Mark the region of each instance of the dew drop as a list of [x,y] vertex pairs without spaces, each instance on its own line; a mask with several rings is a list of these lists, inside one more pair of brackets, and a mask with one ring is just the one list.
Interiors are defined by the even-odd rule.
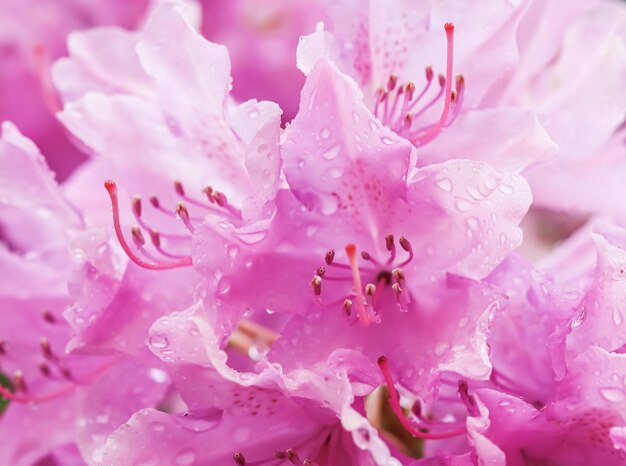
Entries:
[[150,428],[155,432],[159,433],[164,431],[165,430],[165,426],[163,423],[154,421],[150,424]]
[[155,334],[149,337],[149,344],[153,347],[159,349],[165,348],[169,345],[169,341],[167,337],[163,334]]
[[620,310],[621,309],[615,308],[613,310],[613,323],[617,326],[621,326],[621,325],[623,322],[623,316]]
[[514,193],[514,188],[511,186],[507,184],[502,184],[497,188],[503,193],[509,195]]
[[610,387],[605,388],[601,388],[600,391],[601,395],[608,401],[614,403],[619,403],[625,400],[626,396],[623,390],[618,388]]
[[228,293],[231,288],[232,284],[231,280],[228,278],[223,278],[218,282],[217,292],[219,295],[223,295],[227,293]]
[[339,154],[341,151],[341,145],[334,145],[323,153],[322,156],[325,160],[332,160],[336,158]]
[[381,142],[386,145],[392,145],[397,143],[398,141],[398,140],[387,136],[383,136],[381,139]]
[[436,181],[436,186],[440,189],[446,192],[451,192],[453,188],[453,184],[451,180],[447,178],[443,178]]
[[238,443],[243,443],[247,441],[250,437],[251,435],[251,429],[248,427],[241,426],[243,427],[238,427],[233,433],[233,439]]
[[235,245],[232,245],[228,247],[228,254],[230,258],[235,258],[237,255],[239,251],[239,247]]
[[443,355],[449,348],[451,346],[447,343],[445,342],[441,342],[437,344],[435,348],[435,354],[439,356]]
[[330,130],[326,127],[323,127],[325,128],[322,128],[319,135],[320,135],[320,138],[325,140],[329,138],[331,133],[330,134]]
[[196,455],[194,451],[190,449],[186,449],[177,454],[174,460],[175,464],[181,466],[188,466],[194,463],[195,459],[196,459]]
[[455,204],[456,208],[461,212],[465,212],[471,209],[471,204],[466,200],[461,198],[457,198]]

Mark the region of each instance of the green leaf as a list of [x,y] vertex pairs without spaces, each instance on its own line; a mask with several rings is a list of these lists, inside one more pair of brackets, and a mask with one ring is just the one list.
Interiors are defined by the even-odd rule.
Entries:
[[[13,388],[11,383],[9,379],[4,373],[0,372],[0,385],[12,391],[13,391]],[[10,402],[10,400],[3,398],[0,394],[0,416],[2,415],[7,408]]]

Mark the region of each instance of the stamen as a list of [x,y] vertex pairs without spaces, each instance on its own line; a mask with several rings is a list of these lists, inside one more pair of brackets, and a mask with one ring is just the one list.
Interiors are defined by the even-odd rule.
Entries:
[[386,356],[381,356],[378,360],[378,364],[389,391],[389,399],[391,408],[401,424],[412,436],[423,439],[443,439],[450,438],[465,434],[466,430],[465,427],[446,432],[425,432],[414,426],[411,421],[405,415],[400,404],[399,397],[393,382],[393,377]]
[[479,411],[475,401],[473,397],[469,393],[469,388],[467,382],[464,380],[460,380],[458,384],[458,392],[461,399],[466,407],[468,412],[470,416],[475,416],[479,415]]
[[301,462],[297,454],[294,450],[290,449],[289,448],[286,452],[286,456],[289,461],[293,464],[295,465],[299,465],[302,463]]
[[393,234],[388,234],[385,238],[385,242],[386,248],[390,253],[390,257],[386,263],[391,264],[395,259],[396,254],[396,250],[394,238]]
[[268,345],[266,346],[271,346],[281,335],[259,324],[254,322],[247,319],[241,319],[237,325],[237,329],[246,334],[254,338],[262,340]]
[[40,348],[43,356],[47,359],[52,360],[57,360],[56,356],[52,353],[51,345],[48,339],[44,337],[43,336],[40,340]]
[[345,299],[344,303],[343,304],[343,310],[346,316],[350,318],[352,306],[352,301],[349,299]]
[[47,377],[50,377],[51,375],[51,370],[48,364],[46,363],[43,363],[39,364],[39,369],[42,374]]
[[347,244],[345,250],[349,260],[352,272],[356,295],[358,313],[359,319],[362,325],[369,325],[370,319],[365,307],[365,303],[362,291],[362,287],[360,273],[358,267],[357,258],[356,254],[357,250],[356,245],[352,244]]
[[[14,387],[16,391],[27,392],[28,390],[22,371],[18,370],[16,370],[11,378],[11,383],[13,387]],[[0,386],[2,389],[3,387]]]
[[142,211],[142,207],[141,200],[140,196],[134,196],[131,202],[131,206],[133,213],[135,216],[137,218],[141,217]]
[[42,316],[45,321],[50,324],[52,324],[56,323],[56,318],[52,312],[48,310],[47,310],[43,312]]
[[333,262],[335,255],[335,251],[332,249],[328,251],[327,252],[325,256],[325,261],[327,265],[331,265]]
[[414,255],[411,244],[410,243],[406,238],[402,236],[399,240],[399,243],[402,248],[409,253],[409,257],[404,261],[400,264],[399,263],[398,267],[403,267],[410,263],[413,259]]
[[365,295],[369,306],[373,308],[374,308],[375,302],[374,303],[377,289],[375,285],[371,283],[367,283],[365,287]]
[[438,123],[416,138],[413,142],[416,144],[424,144],[435,138],[441,131],[444,127],[451,107],[451,96],[453,73],[453,65],[454,25],[451,23],[446,23],[444,27],[446,32],[447,48],[446,70],[445,87],[445,97],[444,106]]
[[189,212],[183,202],[178,202],[176,208],[176,213],[181,220],[187,229],[193,234],[195,231],[195,229],[191,223],[189,216]]
[[239,466],[246,466],[246,461],[242,453],[240,452],[236,452],[233,457],[234,460],[236,465]]
[[319,275],[315,275],[311,281],[311,285],[313,289],[315,295],[318,296],[321,294],[321,289],[322,279]]
[[[155,263],[149,263],[138,257],[131,249],[123,235],[120,219],[119,208],[119,203],[117,193],[117,185],[111,180],[106,180],[104,185],[110,197],[111,202],[114,228],[119,243],[126,254],[132,261],[141,267],[151,270],[165,270],[183,267],[192,265],[192,257],[186,256],[177,261],[168,263],[163,262]],[[156,203],[158,206],[158,201],[155,196]]]

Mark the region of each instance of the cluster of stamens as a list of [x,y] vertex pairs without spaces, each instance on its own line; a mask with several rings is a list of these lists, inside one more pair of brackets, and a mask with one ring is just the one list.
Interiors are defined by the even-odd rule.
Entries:
[[[52,391],[45,393],[38,393],[33,383],[27,381],[23,370],[17,369],[10,374],[6,374],[9,381],[9,387],[0,385],[0,397],[19,403],[37,403],[61,397],[73,391],[79,384],[87,383],[98,376],[106,367],[100,368],[93,373],[79,379],[72,372],[67,365],[67,360],[55,352],[49,339],[44,336],[39,339],[40,361],[37,365],[38,372],[49,381],[63,384]],[[11,343],[0,338],[0,357],[11,358]],[[60,322],[51,311],[46,311],[41,316],[47,324],[54,325]]]
[[[447,60],[445,76],[440,74],[437,78],[439,90],[429,101],[423,102],[430,90],[435,77],[432,67],[427,67],[425,71],[426,83],[420,92],[416,94],[416,85],[411,82],[399,85],[397,76],[392,74],[385,85],[377,90],[375,97],[374,114],[382,123],[408,139],[416,146],[422,146],[433,140],[443,129],[451,125],[458,115],[462,104],[465,86],[463,75],[457,75],[455,79],[455,89],[452,89],[453,73],[453,36],[454,26],[448,22],[445,26],[447,41]],[[437,122],[425,125],[419,124],[420,118],[424,114],[441,100],[443,95],[444,104],[440,117]]]
[[[135,263],[144,268],[152,270],[165,270],[192,265],[192,260],[189,254],[183,254],[166,250],[163,246],[163,241],[175,246],[180,250],[180,241],[188,243],[196,229],[194,223],[201,222],[205,214],[216,214],[234,221],[241,220],[241,212],[230,204],[224,194],[208,186],[202,191],[207,201],[200,201],[186,194],[182,182],[178,181],[174,182],[174,191],[180,199],[173,210],[163,207],[158,197],[153,195],[149,197],[149,203],[154,210],[170,218],[177,218],[183,225],[188,233],[184,234],[167,232],[161,232],[149,225],[142,215],[143,211],[142,202],[140,196],[135,196],[131,202],[132,211],[137,225],[131,227],[131,237],[137,252],[132,249],[123,234],[120,218],[117,185],[112,180],[107,180],[104,184],[110,197],[113,215],[113,222],[117,238],[126,255]],[[193,206],[202,212],[202,217],[192,217],[187,205]],[[149,236],[154,252],[148,251],[144,232]]]
[[[286,460],[290,462],[291,464],[299,466],[319,466],[318,464],[307,458],[301,460],[295,449],[288,449],[284,451],[275,451],[273,459],[277,461]],[[234,463],[238,466],[255,466],[263,464],[268,464],[268,460],[257,461],[251,462],[247,462],[244,456],[241,452],[238,452],[233,455]]]
[[[414,403],[411,408],[411,418],[407,417],[402,407],[398,393],[395,388],[392,373],[389,362],[385,356],[381,356],[378,360],[378,364],[389,391],[389,401],[391,409],[405,430],[410,433],[413,437],[430,440],[443,439],[455,437],[466,433],[465,421],[453,422],[445,422],[432,419],[424,415],[422,404],[419,400]],[[457,390],[458,398],[448,400],[451,402],[461,402],[465,407],[469,416],[476,416],[479,414],[477,406],[473,396],[469,392],[467,381],[461,380],[457,382]],[[443,380],[442,383],[454,383]]]
[[[346,317],[352,317],[352,307],[356,306],[358,319],[362,325],[367,325],[372,321],[378,321],[380,316],[376,314],[378,304],[385,289],[389,287],[392,291],[399,309],[403,312],[408,311],[413,300],[407,287],[403,267],[411,262],[414,254],[410,242],[402,236],[398,241],[400,247],[409,255],[406,259],[396,265],[397,249],[393,234],[388,234],[385,238],[385,246],[389,256],[386,261],[382,262],[373,257],[368,251],[362,251],[360,257],[371,265],[359,267],[356,244],[348,244],[345,248],[348,264],[336,261],[336,251],[332,249],[325,254],[325,266],[318,267],[311,281],[311,285],[315,296],[319,298],[322,294],[323,282],[341,282],[352,281],[354,286],[351,292],[341,301],[332,303],[319,303],[326,307],[341,305]],[[362,274],[373,279],[363,286]],[[329,273],[330,269],[337,270],[337,274]]]

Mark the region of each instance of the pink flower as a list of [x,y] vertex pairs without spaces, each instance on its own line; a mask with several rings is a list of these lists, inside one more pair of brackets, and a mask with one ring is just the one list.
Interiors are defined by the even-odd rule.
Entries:
[[1,50],[2,69],[0,73],[0,121],[11,120],[41,147],[54,171],[63,179],[84,159],[84,155],[74,148],[53,115],[60,107],[50,80],[48,68],[52,61],[65,53],[65,39],[71,31],[106,24],[116,24],[132,28],[140,17],[146,4],[146,0],[110,0],[102,2],[93,2],[81,0],[47,1],[37,1],[7,0],[0,7]]
[[[3,123],[0,143],[0,172],[4,175],[0,193],[0,221],[3,243],[0,249],[0,266],[3,278],[0,290],[3,314],[0,330],[0,358],[3,374],[10,382],[10,386],[0,388],[1,396],[9,400],[9,405],[1,416],[0,431],[6,440],[0,454],[0,462],[8,464],[29,465],[39,461],[69,460],[77,457],[76,445],[85,458],[97,457],[97,451],[106,436],[139,407],[156,404],[163,396],[166,385],[152,378],[145,364],[120,357],[114,358],[111,351],[89,356],[65,352],[72,329],[63,318],[64,309],[72,302],[67,290],[67,280],[75,263],[68,249],[68,242],[84,228],[82,217],[65,199],[38,149],[11,124]],[[125,384],[119,384],[123,373]]]
[[626,397],[623,384],[624,372],[624,355],[608,353],[600,348],[590,348],[576,359],[569,368],[568,376],[559,385],[557,400],[539,411],[515,397],[490,390],[481,390],[476,393],[483,418],[468,421],[468,426],[476,454],[482,461],[497,465],[523,465],[534,462],[570,465],[574,466],[592,464],[622,465],[626,459],[624,451],[613,447],[612,439],[624,422],[624,401]]

